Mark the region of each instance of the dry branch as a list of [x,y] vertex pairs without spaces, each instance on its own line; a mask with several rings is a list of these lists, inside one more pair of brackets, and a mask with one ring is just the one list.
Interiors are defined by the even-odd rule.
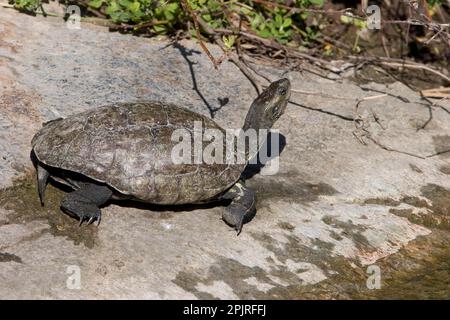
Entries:
[[212,62],[214,66],[215,69],[217,69],[220,63],[220,59],[215,59],[214,57],[204,43],[203,43],[200,31],[198,18],[196,14],[189,5],[186,0],[182,0],[181,3],[184,8],[190,15],[191,16],[194,23],[194,27],[197,37],[199,44],[208,57]]
[[437,98],[446,99],[450,99],[450,87],[445,87],[447,88],[436,88],[424,90],[421,91],[421,93],[424,97]]
[[439,71],[431,67],[424,64],[409,60],[396,58],[380,57],[368,56],[370,57],[364,57],[358,56],[350,55],[346,57],[351,60],[362,62],[370,62],[392,67],[400,67],[414,69],[419,69],[427,71],[436,75],[450,83],[450,77]]

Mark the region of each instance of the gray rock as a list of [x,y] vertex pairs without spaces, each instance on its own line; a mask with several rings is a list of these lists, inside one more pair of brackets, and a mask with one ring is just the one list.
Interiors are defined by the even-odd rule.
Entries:
[[[31,138],[43,122],[113,102],[155,98],[182,105],[208,116],[221,105],[219,100],[229,100],[213,116],[223,128],[239,128],[256,93],[252,86],[233,64],[225,61],[217,71],[194,41],[182,41],[175,46],[164,40],[147,39],[107,32],[104,28],[82,23],[82,30],[69,30],[60,19],[27,16],[8,9],[1,9],[0,15],[0,182],[0,298],[261,298],[352,297],[352,289],[364,291],[367,266],[394,257],[401,248],[409,248],[421,237],[435,232],[434,226],[410,218],[426,216],[444,221],[450,186],[449,177],[442,168],[448,165],[449,153],[424,159],[403,153],[385,150],[355,131],[355,106],[357,99],[384,93],[388,95],[360,103],[359,113],[372,137],[383,146],[423,157],[450,149],[450,104],[441,101],[439,106],[429,107],[419,96],[400,83],[364,85],[366,90],[351,82],[326,80],[308,73],[288,73],[294,88],[311,94],[293,93],[286,113],[276,125],[285,140],[285,147],[279,159],[279,172],[275,175],[255,175],[248,181],[258,192],[258,214],[239,237],[220,221],[222,207],[167,208],[161,209],[116,203],[105,208],[101,227],[74,228],[75,221],[59,212],[58,203],[64,192],[49,187],[49,204],[41,209],[35,188],[32,163],[29,158]],[[274,80],[283,75],[283,70],[259,66],[260,70]],[[425,129],[419,129],[428,119],[430,107],[434,116]],[[81,273],[80,287],[73,279],[79,269]],[[222,51],[211,45],[212,54],[219,56]],[[368,143],[363,146],[354,136],[354,132]],[[397,210],[406,210],[411,216],[399,215]],[[389,275],[393,271],[386,266],[382,271]]]

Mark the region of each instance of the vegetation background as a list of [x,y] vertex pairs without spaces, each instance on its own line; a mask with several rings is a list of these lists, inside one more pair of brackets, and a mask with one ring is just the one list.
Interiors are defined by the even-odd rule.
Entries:
[[[336,60],[357,61],[365,67],[375,64],[388,72],[392,69],[399,70],[398,62],[408,61],[401,67],[403,79],[409,79],[412,85],[422,89],[449,85],[450,37],[450,0],[397,0],[369,1],[333,0],[187,0],[59,0],[64,6],[77,5],[81,8],[81,16],[104,21],[112,30],[147,37],[164,35],[178,39],[194,37],[202,41],[219,42],[226,55],[215,60],[210,56],[216,66],[232,52],[236,52],[241,58],[243,53],[249,57],[271,60],[282,64],[297,59],[305,59],[323,67],[325,60]],[[29,14],[46,14],[42,5],[46,0],[10,0],[11,4],[17,9]],[[367,6],[375,4],[381,8],[381,30],[369,30],[367,23],[370,14],[366,12]],[[420,67],[418,63],[430,65]],[[374,76],[374,72],[369,72],[369,76]]]

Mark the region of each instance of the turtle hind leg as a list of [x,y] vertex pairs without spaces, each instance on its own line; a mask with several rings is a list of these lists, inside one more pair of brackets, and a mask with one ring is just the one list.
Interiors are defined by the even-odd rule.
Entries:
[[227,206],[221,218],[229,225],[233,227],[237,232],[238,236],[242,230],[243,224],[250,221],[254,216],[256,212],[256,196],[254,191],[246,187],[242,181],[239,181],[221,197],[224,199],[232,199],[231,203]]
[[44,168],[38,164],[37,165],[37,176],[38,192],[40,200],[42,206],[44,205],[45,197],[45,191],[49,174],[49,172]]
[[105,186],[89,183],[83,183],[80,188],[68,194],[61,202],[61,209],[70,215],[79,219],[81,225],[86,219],[89,224],[96,220],[99,225],[101,218],[101,211],[99,207],[106,203],[111,197],[113,193],[107,186]]

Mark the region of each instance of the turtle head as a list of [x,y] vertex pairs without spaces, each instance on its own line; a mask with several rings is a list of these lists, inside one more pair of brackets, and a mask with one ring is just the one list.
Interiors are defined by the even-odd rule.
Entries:
[[285,111],[290,95],[290,91],[291,85],[289,79],[283,78],[270,84],[253,102],[247,114],[243,129],[245,131],[251,128],[256,130],[263,129],[270,129]]

